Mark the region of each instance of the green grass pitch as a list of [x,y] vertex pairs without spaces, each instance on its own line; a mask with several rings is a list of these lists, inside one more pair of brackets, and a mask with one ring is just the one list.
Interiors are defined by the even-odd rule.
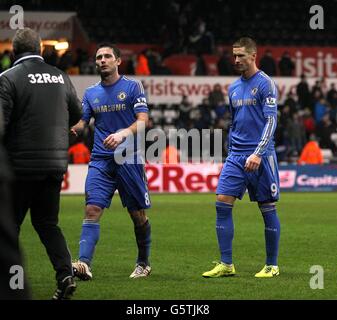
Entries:
[[[121,205],[118,196],[114,198],[112,206],[106,211],[101,221],[101,235],[95,254],[93,266],[94,280],[87,282],[76,281],[78,286],[74,299],[149,300],[184,299],[211,299],[336,299],[337,269],[337,236],[336,227],[337,197],[336,193],[283,193],[277,208],[281,223],[281,233],[279,263],[281,273],[279,277],[270,279],[255,279],[253,274],[261,269],[265,262],[264,231],[263,221],[256,204],[250,203],[247,194],[242,201],[237,201],[234,210],[235,233],[233,247],[233,258],[237,271],[237,276],[229,278],[203,279],[201,273],[213,267],[212,260],[219,260],[215,229],[215,196],[211,194],[152,195],[153,208],[148,213],[152,226],[152,239],[151,262],[153,270],[152,275],[146,279],[128,279],[133,269],[137,252],[131,219]],[[34,299],[50,299],[55,288],[54,272],[44,249],[32,227],[27,215],[21,234],[21,243],[25,255],[26,273],[30,283]],[[61,200],[60,223],[69,245],[73,258],[77,258],[79,239],[83,214],[84,196],[63,196]],[[324,289],[311,289],[309,284],[312,275],[309,268],[314,265],[321,265],[324,270]]]

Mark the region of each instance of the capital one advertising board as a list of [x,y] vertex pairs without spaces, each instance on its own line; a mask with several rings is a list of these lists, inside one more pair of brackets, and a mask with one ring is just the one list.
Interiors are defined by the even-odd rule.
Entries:
[[[146,169],[149,191],[153,193],[194,193],[215,192],[218,182],[219,175],[222,168],[222,164],[217,164],[206,163],[202,164],[179,164],[175,165],[147,164]],[[280,166],[279,170],[280,184],[281,191],[294,191],[299,192],[314,191],[337,191],[337,165],[307,166],[302,166],[290,165],[288,166]],[[62,189],[62,194],[84,194],[85,179],[87,172],[87,165],[70,165],[67,173],[64,178]]]

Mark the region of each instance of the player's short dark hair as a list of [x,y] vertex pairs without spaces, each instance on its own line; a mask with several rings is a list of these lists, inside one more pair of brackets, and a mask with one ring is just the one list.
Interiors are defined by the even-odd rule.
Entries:
[[21,29],[17,30],[13,38],[12,42],[14,55],[18,56],[17,55],[28,52],[36,54],[41,54],[41,39],[38,33],[35,31],[29,28],[23,28],[25,29]]
[[249,53],[257,52],[257,47],[256,43],[252,38],[246,37],[242,37],[233,44],[233,48],[245,47],[246,51],[251,52]]
[[102,42],[104,43],[100,43],[97,47],[95,55],[96,55],[98,50],[101,48],[111,48],[113,51],[114,55],[116,59],[121,57],[121,50],[114,44],[107,42]]

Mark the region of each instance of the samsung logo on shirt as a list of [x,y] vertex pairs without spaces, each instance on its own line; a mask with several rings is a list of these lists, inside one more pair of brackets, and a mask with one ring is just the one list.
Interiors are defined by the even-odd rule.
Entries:
[[48,84],[59,83],[64,84],[64,80],[62,74],[61,74],[58,76],[52,75],[48,73],[44,73],[40,74],[41,73],[37,73],[33,74],[28,74],[29,82],[33,84]]
[[238,99],[232,100],[232,105],[235,109],[235,107],[248,106],[255,106],[257,103],[257,99],[253,99],[249,98],[250,99]]
[[103,105],[96,107],[93,108],[93,111],[96,113],[111,112],[122,111],[126,110],[126,105],[124,104],[114,104],[112,105]]

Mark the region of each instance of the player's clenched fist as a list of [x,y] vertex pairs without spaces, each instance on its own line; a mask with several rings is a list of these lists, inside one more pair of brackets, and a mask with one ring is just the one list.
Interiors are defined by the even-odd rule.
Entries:
[[245,165],[245,169],[247,172],[251,172],[257,170],[259,168],[261,161],[261,157],[255,154],[251,154],[247,159]]
[[103,141],[103,145],[108,149],[114,149],[120,144],[124,141],[125,138],[123,134],[121,133],[113,133],[115,134],[111,134]]

